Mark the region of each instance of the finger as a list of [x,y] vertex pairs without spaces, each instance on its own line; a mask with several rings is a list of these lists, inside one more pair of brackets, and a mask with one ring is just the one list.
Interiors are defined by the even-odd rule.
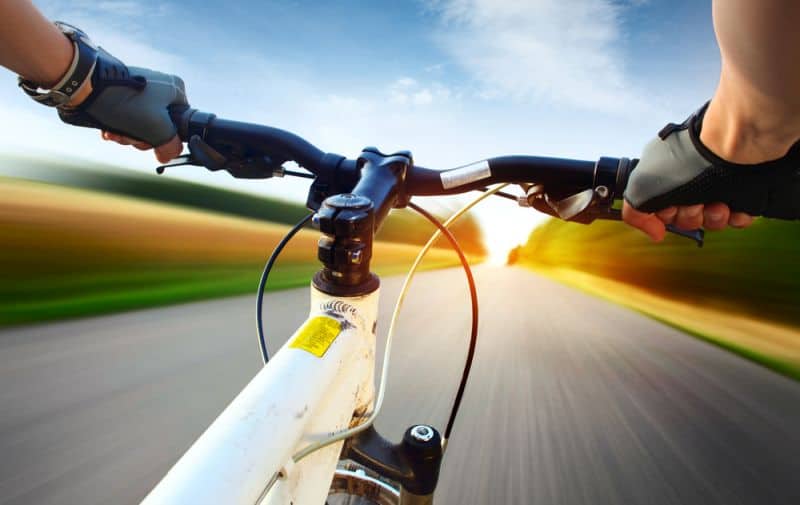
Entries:
[[135,148],[139,150],[144,151],[152,149],[152,147],[150,144],[143,142],[137,142],[132,144]]
[[626,201],[623,205],[623,209],[622,213],[623,219],[627,224],[639,229],[648,235],[654,242],[659,242],[663,239],[666,232],[664,223],[656,215],[640,212],[634,208]]
[[686,230],[693,230],[701,227],[703,223],[703,207],[702,203],[697,205],[678,207],[678,212],[674,224],[679,228]]
[[117,142],[119,143],[121,139],[122,141],[122,136],[109,132],[105,131],[103,133],[103,137],[104,139],[110,141]]
[[730,226],[737,228],[745,228],[751,225],[754,221],[754,217],[742,212],[734,212],[730,214],[729,222]]
[[723,203],[714,203],[705,205],[703,212],[704,216],[703,225],[705,229],[712,230],[721,230],[727,227],[730,216],[730,211],[728,206]]
[[664,224],[672,224],[677,214],[677,207],[669,207],[660,211],[655,214]]
[[156,157],[160,163],[166,163],[180,155],[183,149],[183,144],[176,134],[170,141],[155,148]]
[[[145,143],[135,138],[124,136],[118,136],[122,141],[126,142],[126,145],[131,145],[141,144]],[[150,144],[145,144],[148,145]]]
[[130,145],[134,143],[127,137],[115,134],[109,133],[108,138],[109,136],[109,139],[122,145]]

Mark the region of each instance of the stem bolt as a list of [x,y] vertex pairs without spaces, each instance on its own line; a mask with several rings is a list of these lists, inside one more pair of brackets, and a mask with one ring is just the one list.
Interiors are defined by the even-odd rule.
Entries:
[[435,433],[433,429],[429,426],[425,425],[417,425],[411,428],[410,434],[413,439],[419,442],[429,442],[433,438]]

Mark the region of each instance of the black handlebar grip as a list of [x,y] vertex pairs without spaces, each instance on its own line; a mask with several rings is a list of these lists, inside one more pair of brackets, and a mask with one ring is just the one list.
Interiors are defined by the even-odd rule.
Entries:
[[184,142],[188,142],[188,130],[189,120],[196,109],[192,109],[190,106],[183,104],[177,105],[170,105],[168,109],[170,117],[177,130],[177,133],[180,139]]
[[616,175],[615,194],[622,195],[627,187],[632,172],[639,163],[639,159],[623,159],[624,162],[620,162],[618,171]]

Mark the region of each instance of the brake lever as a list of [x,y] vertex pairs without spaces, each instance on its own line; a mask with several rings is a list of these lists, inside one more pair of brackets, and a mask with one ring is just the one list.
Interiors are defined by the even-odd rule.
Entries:
[[692,230],[684,230],[676,227],[670,224],[671,225],[666,225],[666,230],[671,233],[693,240],[697,243],[697,248],[702,248],[704,245],[704,240],[705,232],[703,228]]
[[190,165],[199,166],[195,159],[193,158],[191,154],[184,154],[175,158],[169,162],[159,166],[156,169],[157,174],[161,175],[165,172],[166,168],[170,168]]
[[228,157],[207,143],[199,135],[193,135],[188,142],[189,153],[181,156],[168,163],[155,168],[158,174],[163,174],[166,168],[189,165],[201,166],[211,171],[227,170],[234,178],[259,179],[265,179],[273,177],[282,177],[287,173],[281,162],[276,162],[266,156],[257,156],[240,159]]
[[212,171],[217,171],[226,168],[229,162],[227,158],[204,141],[197,135],[193,135],[188,142],[190,152],[192,157],[202,166]]
[[[667,232],[692,240],[696,243],[698,248],[702,248],[704,245],[705,232],[702,228],[691,230],[687,230],[681,229],[669,223],[666,227]],[[622,214],[620,210],[616,209],[609,209],[604,214],[598,217],[602,219],[607,219],[621,221],[622,219]]]
[[[566,221],[588,224],[597,219],[602,219],[622,221],[622,214],[620,210],[611,208],[612,198],[605,187],[586,190],[559,201],[554,201],[549,198],[543,186],[536,185],[526,189],[526,196],[520,197],[518,201],[521,206],[529,206],[539,211]],[[666,230],[671,233],[694,241],[699,249],[704,246],[705,231],[703,229],[685,230],[678,228],[673,225],[666,225]]]
[[164,173],[167,168],[172,168],[182,166],[202,166],[210,170],[216,171],[224,167],[227,162],[227,159],[200,139],[198,135],[193,135],[188,142],[189,154],[184,154],[156,168],[156,172],[160,175]]

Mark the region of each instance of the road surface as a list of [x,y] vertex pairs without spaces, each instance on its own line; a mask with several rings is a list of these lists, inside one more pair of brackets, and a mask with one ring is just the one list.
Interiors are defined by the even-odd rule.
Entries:
[[[480,267],[476,272],[481,298],[481,330],[474,370],[444,463],[437,504],[800,504],[800,384],[634,313],[520,269]],[[136,504],[260,367],[253,324],[253,296],[0,331],[0,505]],[[387,402],[377,427],[397,439],[410,423],[427,422],[443,427],[465,355],[469,324],[466,285],[457,270],[421,274],[408,300],[397,341]],[[267,326],[270,334],[288,336],[306,314],[308,291],[295,290],[267,296]],[[382,303],[383,335],[400,279],[385,280]],[[272,350],[281,342],[273,337]]]

